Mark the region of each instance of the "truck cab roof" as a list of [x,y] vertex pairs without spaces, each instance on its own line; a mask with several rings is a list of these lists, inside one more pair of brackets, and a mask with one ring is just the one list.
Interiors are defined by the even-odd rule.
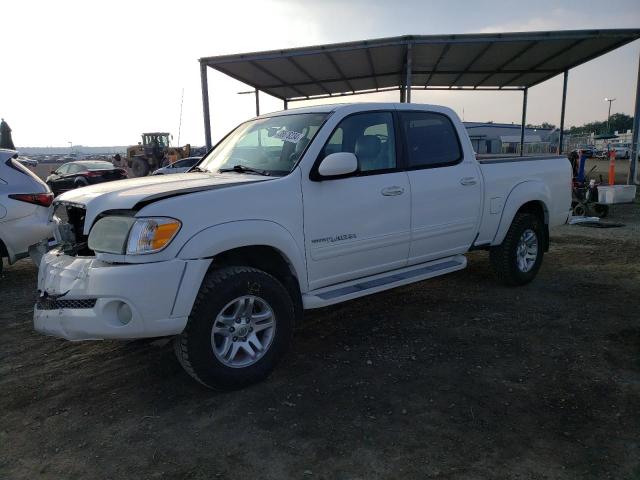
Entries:
[[264,114],[256,118],[265,118],[282,115],[309,113],[325,113],[336,112],[346,110],[355,111],[390,110],[400,109],[407,110],[418,110],[422,109],[431,111],[444,112],[451,114],[455,112],[449,108],[440,105],[413,103],[387,102],[350,102],[348,103],[338,103],[288,109]]

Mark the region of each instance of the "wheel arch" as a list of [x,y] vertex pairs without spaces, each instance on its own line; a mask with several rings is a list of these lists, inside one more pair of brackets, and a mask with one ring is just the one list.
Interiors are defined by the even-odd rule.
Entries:
[[9,257],[9,253],[7,248],[5,244],[2,239],[1,237],[0,240],[0,258],[5,257]]
[[221,263],[227,264],[231,261],[237,262],[245,261],[239,265],[251,266],[265,271],[280,279],[288,272],[296,281],[298,291],[304,293],[307,289],[306,268],[303,254],[290,232],[278,223],[262,220],[246,220],[225,223],[207,228],[199,232],[190,238],[178,253],[178,257],[184,259],[213,258],[212,266]]
[[252,267],[265,272],[276,278],[288,291],[294,304],[297,318],[301,318],[303,307],[300,286],[294,267],[282,251],[272,246],[266,245],[249,245],[228,250],[219,253],[215,255],[211,264],[210,269],[232,266],[245,266]]
[[0,259],[6,257],[9,265],[10,265],[16,262],[17,260],[15,251],[9,249],[9,245],[7,244],[0,238]]
[[551,196],[548,188],[542,181],[528,181],[519,184],[514,187],[507,197],[500,222],[495,236],[492,245],[501,245],[516,214],[524,212],[533,214],[539,217],[543,223],[545,230],[544,247],[546,252],[548,250],[549,240],[549,206],[551,202]]

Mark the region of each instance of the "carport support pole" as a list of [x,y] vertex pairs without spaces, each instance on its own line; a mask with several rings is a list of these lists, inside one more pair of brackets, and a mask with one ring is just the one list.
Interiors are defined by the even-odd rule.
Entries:
[[288,101],[289,100],[285,99],[283,101],[284,106],[284,110],[288,110]]
[[629,174],[627,184],[633,184],[637,183],[637,177],[638,159],[639,151],[638,146],[640,126],[640,58],[639,56],[638,75],[636,86],[636,93],[634,114],[631,149]]
[[562,101],[561,110],[560,129],[559,136],[558,155],[562,155],[563,151],[564,131],[565,116],[566,104],[567,88],[568,80],[568,70],[565,70],[564,73]]
[[256,111],[256,116],[259,116],[260,114],[259,95],[259,91],[256,87],[255,91],[255,95]]
[[211,128],[210,119],[209,100],[208,89],[207,68],[207,64],[200,62],[201,78],[202,97],[203,105],[203,115],[204,119],[205,139],[206,147],[207,151],[211,149],[212,145],[211,138]]
[[524,88],[523,91],[522,119],[521,127],[520,144],[520,156],[524,156],[524,148],[525,130],[526,118],[527,100],[528,88]]
[[412,43],[407,43],[406,64],[405,93],[405,103],[411,103],[411,88],[412,84],[411,80],[412,70]]

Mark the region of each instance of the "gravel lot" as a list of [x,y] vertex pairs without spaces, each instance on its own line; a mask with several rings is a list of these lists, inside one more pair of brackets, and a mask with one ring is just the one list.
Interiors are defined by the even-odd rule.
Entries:
[[208,392],[183,373],[166,341],[71,343],[33,333],[31,319],[37,270],[26,260],[4,270],[0,282],[0,479],[28,478],[229,479],[240,478],[359,479],[436,478],[499,479],[640,478],[640,330],[638,310],[640,290],[640,205],[616,207],[611,220],[628,224],[623,228],[602,230],[568,225],[553,232],[552,248],[535,283],[521,288],[505,288],[493,282],[485,252],[472,253],[468,270],[308,314],[291,354],[267,381],[243,391],[224,394]]

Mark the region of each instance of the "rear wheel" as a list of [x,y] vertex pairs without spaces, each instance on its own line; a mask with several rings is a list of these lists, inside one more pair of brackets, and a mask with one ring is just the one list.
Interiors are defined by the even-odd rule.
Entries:
[[513,286],[526,284],[534,279],[542,263],[544,251],[544,237],[545,233],[543,224],[537,216],[529,213],[517,213],[502,244],[490,250],[490,260],[494,271],[498,279],[504,284]]
[[133,160],[131,168],[133,172],[136,177],[142,177],[148,175],[150,169],[149,165],[146,161],[142,159],[137,158]]
[[292,340],[294,323],[294,310],[293,303],[286,289],[277,279],[262,271],[248,267],[227,267],[208,273],[201,287],[184,332],[173,340],[177,359],[191,376],[209,388],[220,390],[233,390],[255,383],[267,377],[287,350]]

